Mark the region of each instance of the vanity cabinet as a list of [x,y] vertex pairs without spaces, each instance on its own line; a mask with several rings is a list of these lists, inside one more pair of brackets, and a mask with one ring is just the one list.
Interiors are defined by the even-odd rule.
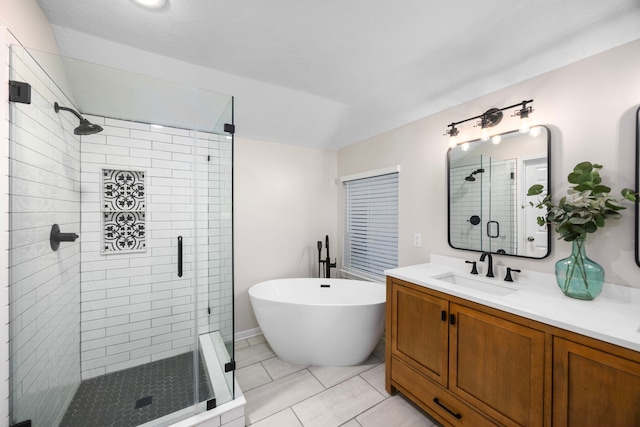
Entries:
[[389,393],[400,391],[445,426],[550,426],[559,427],[614,426],[621,427],[640,426],[640,353],[565,330],[394,278],[387,277],[386,388]]
[[397,285],[392,287],[393,297],[386,301],[393,301],[393,311],[394,317],[390,331],[392,336],[391,343],[393,354],[426,377],[446,387],[448,383],[448,303],[445,299],[430,295],[408,286]]
[[529,327],[459,303],[451,301],[446,295],[394,279],[388,279],[387,336],[389,349],[387,369],[387,387],[389,392],[399,389],[410,396],[442,422],[448,425],[490,425],[525,426],[542,425],[543,405],[545,334]]
[[555,338],[554,344],[553,387],[553,425],[573,427],[591,426],[640,426],[640,363],[615,354],[561,338]]

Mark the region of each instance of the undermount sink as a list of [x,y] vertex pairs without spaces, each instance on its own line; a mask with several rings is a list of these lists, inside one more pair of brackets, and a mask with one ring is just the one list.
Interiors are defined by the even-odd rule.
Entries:
[[510,287],[506,285],[492,283],[487,280],[480,280],[463,275],[452,273],[446,273],[432,278],[456,285],[495,295],[504,296],[518,291],[518,289]]

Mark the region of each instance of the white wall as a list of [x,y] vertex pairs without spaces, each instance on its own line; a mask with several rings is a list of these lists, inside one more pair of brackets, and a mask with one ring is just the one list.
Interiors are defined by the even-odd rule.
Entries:
[[[336,174],[336,152],[305,148],[276,143],[236,138],[234,158],[234,199],[235,307],[236,331],[244,331],[257,327],[247,292],[253,284],[270,279],[293,277],[317,277],[317,241],[324,241],[325,235],[329,234],[332,258],[337,256],[337,244],[336,235],[337,219],[335,206],[337,194]],[[322,254],[326,256],[324,248]]]
[[35,0],[2,0],[0,3],[0,18],[17,39],[23,46],[51,53],[59,53],[59,49],[50,24]]
[[[624,187],[634,188],[635,146],[635,112],[640,100],[640,41],[636,41],[495,92],[344,148],[338,152],[338,172],[340,176],[397,164],[401,164],[400,189],[399,265],[404,266],[428,261],[431,252],[468,259],[478,259],[478,253],[450,249],[447,243],[447,212],[446,155],[449,141],[443,135],[449,123],[477,115],[492,107],[502,107],[527,99],[534,99],[534,111],[530,117],[534,123],[547,124],[551,129],[552,193],[564,193],[567,188],[566,176],[578,162],[589,160],[604,165],[603,177],[617,192]],[[622,219],[612,221],[595,235],[588,236],[587,254],[605,267],[607,281],[640,288],[640,270],[634,262],[634,208],[630,203]],[[552,255],[543,261],[497,256],[498,264],[552,273],[555,261],[569,254],[570,247],[566,242],[556,241],[554,236]],[[479,138],[479,128],[461,125],[460,141]],[[497,133],[518,128],[517,118],[505,117],[495,129]],[[413,232],[422,234],[423,247],[415,248],[412,244]]]

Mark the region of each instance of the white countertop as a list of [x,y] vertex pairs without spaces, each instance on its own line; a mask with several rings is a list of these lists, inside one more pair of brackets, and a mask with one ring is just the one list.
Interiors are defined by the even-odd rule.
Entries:
[[[564,295],[556,283],[554,275],[523,270],[521,273],[513,273],[514,282],[504,282],[505,267],[494,267],[495,278],[486,278],[483,273],[484,263],[478,262],[479,275],[470,275],[471,266],[460,259],[432,254],[430,263],[416,265],[384,271],[386,275],[406,281],[533,320],[640,352],[640,289],[605,283],[602,293],[592,301],[577,300]],[[482,290],[481,283],[477,288],[462,286],[440,280],[436,278],[450,272],[463,277],[486,283],[488,288],[493,285],[517,290],[504,296],[492,294]]]

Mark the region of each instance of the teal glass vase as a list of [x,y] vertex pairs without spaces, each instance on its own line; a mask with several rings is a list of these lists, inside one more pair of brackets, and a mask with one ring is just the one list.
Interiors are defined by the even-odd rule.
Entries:
[[556,282],[564,294],[570,297],[585,300],[592,300],[598,296],[602,290],[604,282],[604,269],[598,264],[587,257],[585,251],[585,239],[577,239],[572,242],[572,252],[570,256],[556,262],[555,267]]

